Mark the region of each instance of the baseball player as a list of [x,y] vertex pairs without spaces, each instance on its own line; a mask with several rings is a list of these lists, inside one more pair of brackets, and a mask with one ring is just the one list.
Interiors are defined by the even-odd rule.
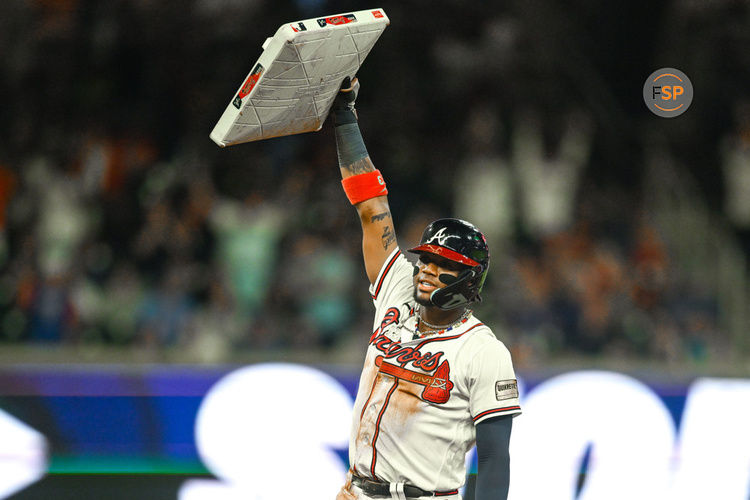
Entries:
[[465,481],[465,455],[476,442],[479,462],[475,499],[480,500],[506,500],[509,478],[509,442],[513,417],[520,413],[517,385],[509,351],[472,312],[471,305],[479,300],[491,257],[484,236],[474,225],[458,219],[437,219],[426,228],[419,245],[409,251],[419,256],[414,267],[399,250],[387,198],[387,188],[381,172],[375,169],[364,145],[354,107],[359,81],[345,80],[332,108],[342,186],[359,215],[363,234],[363,255],[375,309],[375,318],[354,407],[349,448],[350,472],[336,500],[391,498],[395,500],[438,497],[460,500],[459,489]]

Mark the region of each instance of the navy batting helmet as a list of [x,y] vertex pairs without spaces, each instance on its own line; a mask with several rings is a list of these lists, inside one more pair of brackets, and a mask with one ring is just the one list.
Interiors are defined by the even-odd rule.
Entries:
[[480,293],[484,284],[489,266],[490,256],[489,249],[484,236],[475,226],[463,220],[451,218],[435,220],[424,231],[419,245],[408,251],[416,254],[431,253],[468,266],[466,270],[461,271],[457,277],[446,274],[440,274],[439,280],[449,286],[433,291],[430,297],[431,303],[440,308],[447,310],[465,306],[472,302],[481,300]]

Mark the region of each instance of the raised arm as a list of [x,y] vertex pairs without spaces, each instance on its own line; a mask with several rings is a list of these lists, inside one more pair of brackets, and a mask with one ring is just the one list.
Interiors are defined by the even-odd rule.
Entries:
[[360,84],[356,78],[351,82],[345,80],[341,90],[335,100],[332,109],[339,165],[342,177],[342,184],[347,196],[358,212],[361,224],[363,237],[362,244],[365,267],[370,283],[374,283],[384,262],[397,245],[394,225],[387,199],[387,190],[382,175],[375,169],[364,144],[357,120],[354,104]]

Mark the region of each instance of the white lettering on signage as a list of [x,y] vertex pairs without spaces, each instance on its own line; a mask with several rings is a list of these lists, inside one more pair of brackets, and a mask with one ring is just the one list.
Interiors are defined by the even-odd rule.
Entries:
[[578,498],[587,500],[600,499],[663,499],[668,483],[676,427],[666,407],[653,391],[642,383],[626,375],[600,371],[570,373],[551,378],[533,389],[522,402],[523,414],[514,420],[511,448],[512,461],[510,498],[514,500],[530,499],[565,500],[576,498],[576,488],[585,451],[591,447],[586,479]]
[[345,481],[346,467],[333,449],[347,449],[353,400],[344,387],[331,376],[311,367],[288,364],[260,364],[239,369],[225,376],[210,389],[200,406],[196,421],[195,438],[199,454],[204,464],[220,481],[192,479],[183,484],[178,494],[180,500],[232,500],[241,498],[259,500],[289,500],[301,498],[332,499]]
[[[600,499],[721,500],[748,500],[750,488],[750,380],[697,379],[689,388],[678,437],[674,420],[661,399],[647,385],[627,375],[602,371],[577,371],[550,378],[526,393],[523,380],[518,380],[523,414],[514,420],[511,448],[511,500]],[[313,500],[334,498],[345,477],[345,465],[331,449],[346,448],[352,408],[351,397],[336,379],[311,367],[287,364],[261,364],[233,371],[210,389],[201,406],[196,423],[196,442],[204,464],[219,480],[188,480],[179,491],[179,500],[226,500],[245,497],[257,500],[292,500],[302,495]],[[591,449],[582,491],[576,492],[585,450]]]
[[0,445],[2,452],[0,460],[0,499],[7,498],[31,484],[41,479],[47,471],[48,462],[48,443],[45,437],[37,431],[4,411],[0,410]]
[[674,489],[670,498],[676,500],[705,500],[710,499],[733,500],[747,500],[750,496],[750,380],[703,378],[696,381],[690,386],[680,428],[680,439],[676,451],[677,471],[674,477]]

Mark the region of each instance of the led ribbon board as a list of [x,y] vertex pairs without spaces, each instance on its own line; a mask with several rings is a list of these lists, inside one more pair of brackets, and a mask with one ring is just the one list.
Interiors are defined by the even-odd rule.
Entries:
[[347,77],[353,78],[390,21],[384,11],[380,8],[287,23],[281,26],[273,37],[267,39],[263,46],[263,52],[233,97],[209,136],[221,147],[276,137],[315,131],[321,128],[343,80]]

